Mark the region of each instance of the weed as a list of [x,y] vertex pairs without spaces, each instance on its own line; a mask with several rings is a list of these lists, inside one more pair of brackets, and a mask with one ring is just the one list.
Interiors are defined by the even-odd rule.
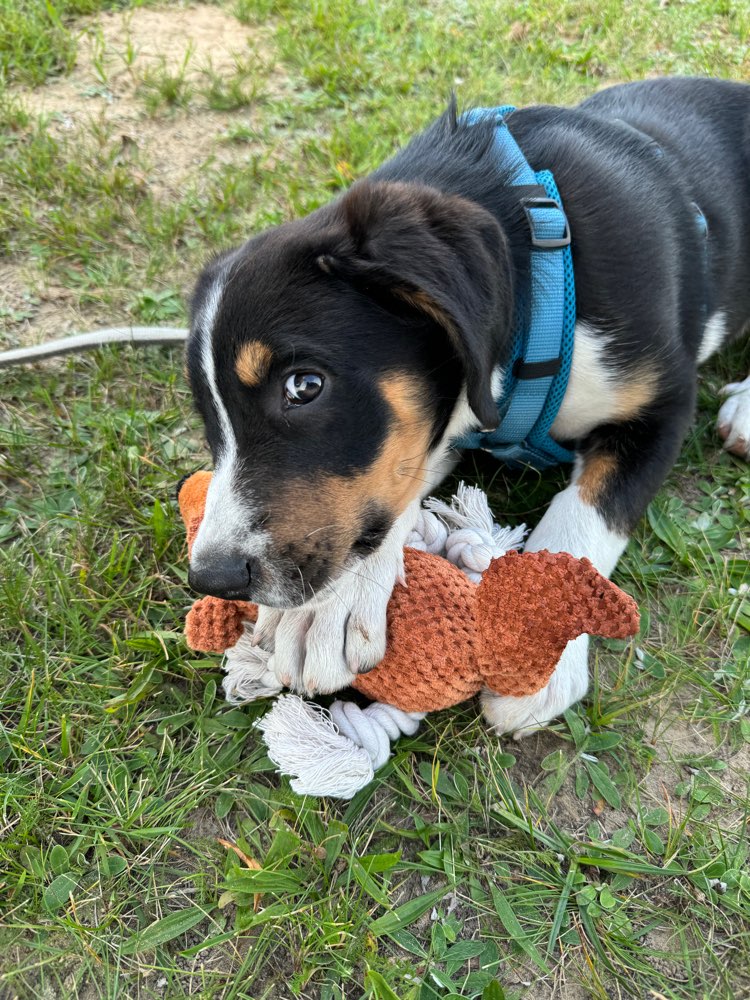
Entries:
[[[547,997],[740,997],[750,988],[750,883],[748,873],[750,610],[747,597],[750,484],[747,466],[720,451],[713,429],[718,388],[750,362],[742,346],[704,370],[697,419],[677,466],[629,545],[615,578],[641,602],[643,627],[636,644],[595,643],[589,696],[546,731],[515,745],[488,734],[473,705],[431,716],[418,735],[400,741],[376,781],[348,804],[300,799],[259,748],[252,722],[264,707],[232,708],[221,698],[219,662],[190,653],[180,635],[189,595],[183,537],[172,498],[175,481],[209,461],[181,374],[180,352],[112,350],[0,375],[0,763],[3,775],[0,802],[0,992],[21,997],[374,997],[378,1000]],[[0,239],[3,252],[28,270],[35,297],[12,299],[3,318],[16,332],[33,323],[50,280],[71,290],[85,320],[183,323],[185,293],[200,263],[211,253],[326,201],[438,113],[452,87],[463,102],[575,101],[605,83],[664,71],[747,76],[747,5],[701,0],[680,4],[446,2],[237,0],[232,10],[268,38],[269,58],[202,80],[162,60],[148,75],[142,92],[149,112],[165,125],[217,118],[217,134],[178,183],[157,187],[149,155],[105,117],[79,124],[74,136],[23,107],[24,97],[0,91]],[[71,68],[82,15],[103,8],[99,0],[71,0],[55,5],[7,0],[0,13],[0,61],[9,80],[35,83]],[[471,456],[457,472],[488,488],[498,518],[534,522],[562,481],[562,472],[516,474]],[[136,75],[136,48],[128,31],[121,60]],[[274,64],[287,76],[283,94],[268,82]],[[103,85],[108,67],[94,48],[94,69]]]
[[166,106],[169,109],[186,108],[194,91],[194,86],[188,78],[187,70],[193,54],[193,48],[189,47],[176,70],[171,70],[163,56],[154,67],[149,67],[143,72],[139,90],[148,113],[154,116]]
[[240,64],[236,64],[235,73],[229,74],[216,72],[209,67],[203,74],[206,81],[202,91],[208,106],[212,109],[222,111],[232,111],[252,105],[258,98],[260,93],[253,69],[250,65]]
[[76,48],[75,35],[64,24],[59,7],[50,2],[43,3],[38,0],[32,0],[30,4],[4,3],[0,9],[0,75],[10,79],[32,84],[41,83],[49,76],[70,71],[75,62]]

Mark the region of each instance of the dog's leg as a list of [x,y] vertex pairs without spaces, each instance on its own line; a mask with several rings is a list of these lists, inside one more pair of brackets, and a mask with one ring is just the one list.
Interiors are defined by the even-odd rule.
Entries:
[[317,598],[298,609],[282,612],[262,608],[256,631],[259,644],[274,650],[270,665],[283,685],[308,694],[330,693],[349,686],[354,676],[375,666],[385,656],[386,610],[393,588],[403,573],[403,546],[416,521],[420,501],[415,501],[396,521],[377,551],[344,573]]
[[718,431],[724,443],[724,448],[728,451],[739,456],[750,460],[750,375],[743,381],[726,385],[720,390],[721,394],[726,397],[719,411],[717,422]]
[[[582,464],[580,472],[569,486],[554,498],[539,524],[530,536],[526,547],[527,551],[566,551],[578,557],[587,556],[602,573],[608,576],[614,568],[627,543],[627,536],[619,529],[610,525],[590,499],[580,480],[585,474],[586,465]],[[499,733],[511,731],[521,736],[525,730],[544,725],[584,696],[588,686],[588,636],[584,635],[568,644],[548,684],[536,694],[522,697],[500,696],[484,691],[482,698],[484,713],[493,728]]]
[[[692,394],[688,390],[678,411],[662,416],[660,420],[642,420],[591,434],[582,447],[570,485],[555,497],[526,545],[529,550],[567,551],[577,557],[587,556],[602,574],[609,576],[626,546],[629,534],[666,476],[677,455],[692,412]],[[490,724],[499,733],[514,732],[517,737],[552,720],[585,695],[588,685],[588,636],[582,636],[568,644],[549,683],[536,694],[522,697],[500,696],[486,691],[482,698],[484,712]]]

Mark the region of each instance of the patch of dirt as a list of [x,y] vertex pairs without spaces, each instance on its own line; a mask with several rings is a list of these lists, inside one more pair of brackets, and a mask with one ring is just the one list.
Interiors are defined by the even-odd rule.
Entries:
[[[649,719],[645,725],[644,741],[655,749],[655,759],[639,782],[641,811],[662,807],[672,812],[675,824],[680,822],[688,805],[688,801],[675,795],[676,784],[690,779],[692,774],[701,772],[700,757],[721,761],[726,765],[723,770],[708,770],[704,773],[724,791],[724,798],[720,806],[723,828],[728,832],[739,832],[746,821],[745,802],[750,764],[750,745],[742,744],[737,747],[717,743],[710,724],[689,721],[682,716],[678,706],[673,706],[663,717]],[[606,840],[636,816],[636,800],[625,801],[619,810],[606,804],[602,810],[596,809],[590,793],[582,800],[575,794],[573,768],[547,803],[550,818],[571,835],[588,838],[587,826],[595,821],[599,828],[598,839]],[[516,754],[518,774],[544,798],[548,777],[540,766],[544,757],[561,747],[567,747],[553,733],[543,731],[524,738],[519,746],[508,745],[507,749]]]
[[592,992],[579,982],[586,972],[584,960],[576,956],[555,968],[553,983],[547,978],[524,989],[523,984],[520,984],[522,1000],[591,1000]]
[[746,821],[744,802],[747,792],[747,777],[750,772],[750,746],[745,743],[736,748],[716,743],[711,727],[707,724],[694,723],[672,714],[665,719],[660,719],[658,723],[651,721],[646,728],[646,739],[657,749],[658,757],[641,784],[641,789],[655,806],[672,807],[678,819],[685,806],[674,794],[675,784],[689,778],[701,765],[692,763],[697,758],[706,757],[721,761],[726,765],[724,770],[710,770],[711,777],[726,794],[721,806],[722,826],[726,832],[738,830]]
[[[52,133],[75,137],[90,132],[93,123],[110,128],[125,149],[136,147],[150,167],[146,181],[154,194],[178,194],[189,177],[212,156],[217,163],[233,163],[246,158],[253,149],[252,141],[239,145],[224,141],[229,126],[243,124],[251,135],[258,114],[252,104],[233,112],[210,111],[200,91],[209,82],[209,73],[225,79],[234,76],[241,65],[256,93],[264,95],[281,93],[288,84],[280,68],[274,64],[268,30],[246,26],[217,6],[199,4],[187,7],[148,8],[108,12],[84,20],[75,67],[71,74],[31,90],[18,88],[14,91],[28,111],[49,116]],[[160,108],[158,117],[149,117],[144,106],[144,83],[162,73],[181,78],[193,97],[187,109]]]
[[594,799],[589,794],[582,800],[574,793],[574,768],[570,769],[560,787],[548,798],[547,786],[551,775],[541,767],[542,760],[550,754],[561,749],[568,753],[570,745],[551,731],[541,730],[525,737],[518,743],[508,742],[502,748],[516,756],[518,776],[528,785],[535,788],[546,804],[549,817],[554,823],[575,837],[587,838],[587,825],[594,821],[598,822],[601,831],[600,835],[603,839],[624,823],[622,815],[608,806],[601,814],[596,815]]
[[62,286],[47,282],[42,274],[30,267],[4,260],[0,265],[0,349],[11,348],[49,339],[54,339],[82,329],[86,326],[96,322],[96,317],[92,311],[86,312],[86,319],[76,304],[76,296],[74,292]]
[[649,964],[668,981],[673,984],[685,982],[685,970],[680,961],[670,956],[679,956],[681,952],[679,933],[671,928],[656,927],[644,936],[643,943],[648,950],[656,953],[648,957]]
[[[52,135],[86,144],[103,134],[116,144],[121,161],[128,161],[153,197],[170,201],[181,198],[188,183],[199,177],[209,159],[214,165],[233,164],[240,169],[258,154],[269,154],[268,145],[253,137],[261,124],[257,100],[232,112],[210,110],[204,92],[211,74],[225,79],[235,77],[239,65],[247,75],[247,86],[259,97],[276,97],[290,86],[280,67],[275,64],[269,28],[245,26],[221,8],[204,4],[105,12],[82,20],[76,65],[70,74],[32,89],[16,87],[13,93],[30,113],[43,116]],[[94,305],[78,306],[74,292],[50,282],[46,273],[24,264],[0,262],[0,349],[38,342],[128,319]],[[182,76],[191,96],[185,108],[160,107],[156,116],[149,115],[144,104],[144,81],[161,72]],[[239,127],[242,131],[242,142],[227,141],[227,131]]]

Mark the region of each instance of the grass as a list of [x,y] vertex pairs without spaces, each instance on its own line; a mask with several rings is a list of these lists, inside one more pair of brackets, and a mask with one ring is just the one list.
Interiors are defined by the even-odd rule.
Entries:
[[[180,475],[208,462],[175,351],[111,351],[0,375],[0,765],[0,994],[4,997],[400,998],[740,998],[750,994],[750,873],[747,856],[750,756],[750,604],[748,597],[749,467],[720,452],[713,429],[718,387],[748,366],[748,349],[739,348],[706,371],[695,425],[673,474],[649,510],[617,572],[617,581],[641,601],[644,628],[636,644],[596,644],[590,694],[548,731],[518,744],[491,738],[471,705],[432,717],[416,737],[402,740],[377,781],[349,804],[299,799],[274,772],[250,728],[259,708],[231,709],[219,695],[220,663],[190,655],[179,633],[187,605],[185,551],[171,493]],[[187,55],[185,64],[144,63],[134,34],[138,9],[122,37],[96,38],[90,114],[35,110],[31,85],[61,86],[84,50],[86,16],[105,6],[98,0],[6,0],[0,9],[0,234],[7,273],[0,322],[6,344],[41,335],[70,308],[81,325],[98,321],[180,322],[195,269],[211,252],[264,227],[313,208],[374,165],[441,108],[451,87],[464,102],[574,101],[610,82],[670,71],[748,77],[750,10],[724,0],[670,3],[563,0],[524,3],[246,0],[227,6],[251,43],[226,72]],[[493,465],[468,460],[462,474],[478,476],[507,520],[536,519],[562,476],[508,476]],[[197,121],[204,136],[188,170],[171,174],[159,145]],[[135,137],[124,144],[117,110],[119,64],[135,92]]]

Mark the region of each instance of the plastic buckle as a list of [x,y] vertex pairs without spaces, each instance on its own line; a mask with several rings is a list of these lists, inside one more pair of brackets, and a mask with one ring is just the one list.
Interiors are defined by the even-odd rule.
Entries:
[[[521,204],[526,215],[530,230],[532,246],[540,250],[554,250],[566,247],[571,244],[571,234],[568,219],[559,202],[553,198],[547,197],[530,196],[521,199]],[[562,216],[564,223],[564,235],[560,238],[540,238],[536,236],[535,227],[532,213],[533,209],[553,209],[558,211]]]

